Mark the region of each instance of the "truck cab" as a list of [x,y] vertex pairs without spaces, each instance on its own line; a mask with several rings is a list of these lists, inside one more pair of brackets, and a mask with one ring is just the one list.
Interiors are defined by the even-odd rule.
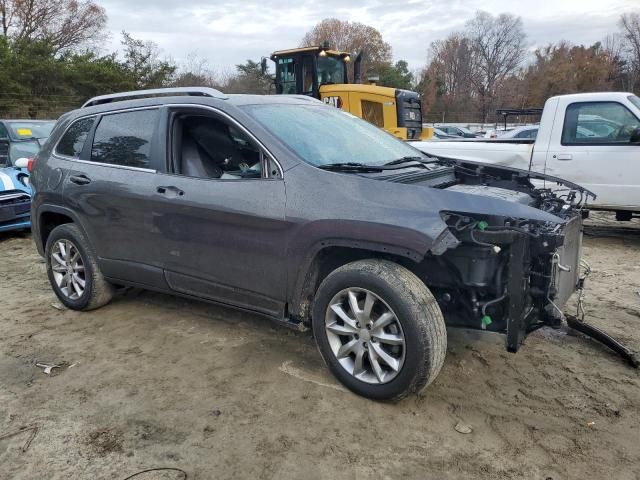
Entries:
[[354,62],[354,76],[353,83],[349,84],[347,64],[352,61],[351,54],[330,49],[325,45],[277,51],[270,56],[276,67],[275,82],[277,94],[290,94],[310,96],[364,119],[398,137],[405,140],[417,140],[423,136],[421,106],[419,95],[411,91],[369,84],[360,84],[360,63],[362,56],[358,55]]

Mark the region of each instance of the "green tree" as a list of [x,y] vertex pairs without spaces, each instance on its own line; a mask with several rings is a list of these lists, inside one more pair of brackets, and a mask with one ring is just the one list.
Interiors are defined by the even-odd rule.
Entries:
[[154,42],[141,40],[133,38],[129,33],[122,31],[123,36],[122,43],[124,49],[124,68],[128,71],[131,81],[135,84],[136,88],[158,88],[169,85],[173,80],[177,67],[172,61],[160,59],[160,53],[157,46]]
[[237,75],[229,78],[223,87],[224,91],[230,93],[238,93],[265,94],[272,93],[273,89],[273,80],[267,72],[263,74],[260,63],[249,59],[245,63],[236,65]]
[[386,63],[376,68],[374,71],[379,77],[378,84],[384,86],[392,87],[401,89],[410,90],[414,87],[414,74],[408,70],[408,63],[404,60],[399,60],[393,65],[390,63]]

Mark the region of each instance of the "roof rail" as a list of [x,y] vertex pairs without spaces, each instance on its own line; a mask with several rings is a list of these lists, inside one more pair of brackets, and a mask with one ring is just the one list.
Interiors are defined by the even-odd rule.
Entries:
[[198,96],[203,96],[221,99],[227,99],[228,97],[218,90],[212,88],[202,87],[175,87],[171,88],[164,88],[141,90],[109,94],[93,97],[83,104],[81,108],[99,105],[116,101],[123,101],[138,98],[179,95]]

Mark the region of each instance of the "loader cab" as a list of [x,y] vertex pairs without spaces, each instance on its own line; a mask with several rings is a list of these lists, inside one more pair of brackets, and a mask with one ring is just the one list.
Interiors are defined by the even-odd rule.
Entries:
[[[322,101],[326,104],[340,109],[365,120],[404,140],[429,139],[433,130],[423,130],[420,97],[416,92],[377,85],[371,81],[367,84],[360,83],[360,63],[362,59],[361,51],[353,62],[353,82],[349,83],[347,67],[352,58],[349,53],[329,49],[328,44],[273,52],[270,58],[276,65],[275,82],[275,94],[302,95],[310,96]],[[262,70],[266,72],[266,59],[263,59]]]
[[348,53],[331,50],[322,46],[315,46],[274,52],[270,57],[276,67],[275,82],[277,94],[290,94],[305,95],[320,99],[320,87],[324,85],[345,84],[349,83],[347,75],[347,64],[351,59]]

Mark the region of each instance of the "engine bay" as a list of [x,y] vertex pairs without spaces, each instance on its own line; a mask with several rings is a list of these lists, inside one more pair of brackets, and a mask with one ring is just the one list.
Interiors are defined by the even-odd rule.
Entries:
[[443,161],[444,165],[454,170],[455,182],[442,185],[443,190],[480,196],[529,206],[556,216],[557,221],[543,221],[498,214],[482,215],[460,212],[440,212],[453,238],[449,247],[440,254],[426,259],[421,272],[425,281],[434,292],[449,325],[507,333],[507,349],[515,352],[528,332],[545,325],[558,326],[563,318],[562,307],[578,287],[580,280],[580,254],[582,235],[582,220],[589,214],[585,204],[591,193],[575,185],[564,183],[558,179],[546,177],[550,188],[538,188],[532,182],[532,178],[539,175],[518,170],[460,161]]

